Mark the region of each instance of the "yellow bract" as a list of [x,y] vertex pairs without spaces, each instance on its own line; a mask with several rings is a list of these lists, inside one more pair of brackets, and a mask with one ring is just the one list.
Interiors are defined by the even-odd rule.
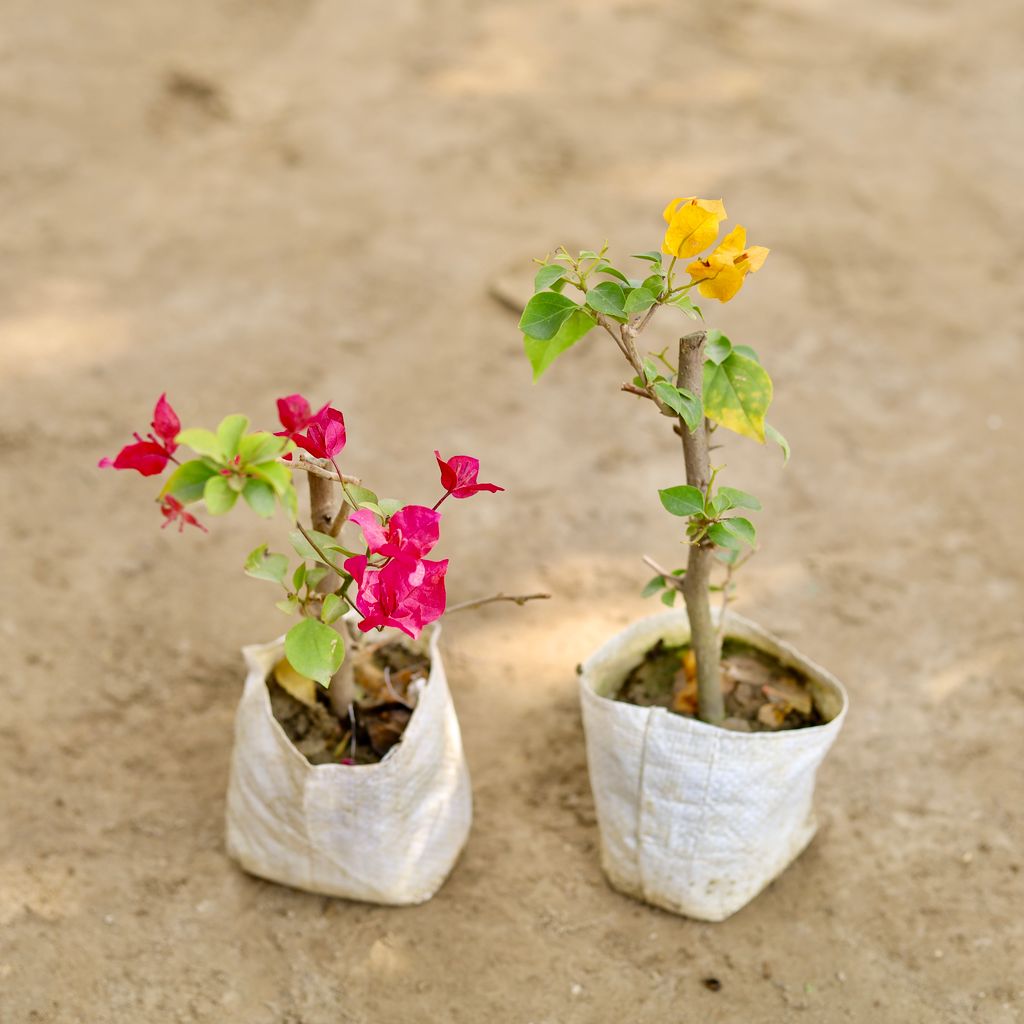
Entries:
[[714,251],[704,259],[697,259],[686,268],[694,282],[699,282],[698,289],[703,296],[726,302],[735,296],[740,289],[747,274],[758,270],[763,264],[770,250],[762,246],[746,247],[746,231],[741,225],[731,231]]
[[718,236],[719,224],[727,215],[722,200],[709,200],[689,197],[675,199],[665,208],[663,216],[668,224],[662,247],[663,253],[680,258],[690,258],[710,246]]

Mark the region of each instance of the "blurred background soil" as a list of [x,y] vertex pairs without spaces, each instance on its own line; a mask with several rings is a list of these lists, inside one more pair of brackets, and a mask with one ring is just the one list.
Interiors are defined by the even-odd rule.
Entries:
[[[1024,903],[1021,744],[1024,710],[1021,339],[1021,9],[1014,0],[776,1],[697,5],[657,0],[395,0],[391,4],[216,0],[121,5],[5,0],[0,28],[0,253],[0,463],[4,549],[0,589],[0,1022],[242,1022],[246,1024],[724,1022],[1015,1022],[1024,1019]],[[681,549],[654,491],[682,480],[678,444],[657,417],[617,390],[624,370],[610,340],[593,334],[532,388],[514,317],[488,294],[493,283],[561,242],[589,246],[609,238],[617,255],[657,246],[664,202],[685,194],[718,197],[772,257],[734,304],[707,303],[716,325],[760,350],[777,381],[773,420],[794,445],[792,465],[740,438],[728,444],[728,481],[760,495],[762,552],[744,572],[738,607],[847,681],[853,714],[819,781],[820,834],[806,854],[752,905],[717,927],[657,912],[610,891],[600,874],[572,669],[615,629],[659,607],[641,601],[642,553],[677,564]],[[161,532],[148,483],[94,468],[144,424],[163,389],[190,424],[239,409],[272,427],[275,397],[297,390],[344,407],[350,436],[344,467],[411,502],[435,495],[433,448],[481,456],[485,477],[508,488],[446,510],[451,600],[503,590],[553,590],[551,603],[456,616],[446,627],[447,659],[474,779],[477,817],[468,849],[441,894],[421,908],[393,910],[306,895],[244,876],[224,855],[223,802],[243,644],[272,638],[284,625],[267,588],[239,572],[244,554],[264,538],[282,546],[285,528],[240,512],[205,535]],[[678,326],[664,316],[651,344],[672,342]]]

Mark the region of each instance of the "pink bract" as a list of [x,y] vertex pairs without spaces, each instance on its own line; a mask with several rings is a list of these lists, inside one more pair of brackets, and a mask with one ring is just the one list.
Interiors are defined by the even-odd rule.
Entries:
[[415,640],[426,626],[443,615],[446,603],[445,580],[448,560],[435,561],[425,560],[410,563],[403,560],[393,560],[380,568],[369,567],[366,556],[355,556],[345,561],[344,567],[355,579],[359,589],[355,601],[356,608],[364,616],[358,627],[363,632],[387,626],[397,628]]
[[441,458],[439,451],[435,450],[435,454],[441,475],[441,483],[446,493],[457,499],[467,498],[481,491],[496,492],[503,491],[505,488],[489,483],[477,483],[480,461],[473,457],[462,455],[453,456],[446,461]]
[[305,435],[296,433],[290,436],[295,443],[317,459],[333,459],[346,445],[346,432],[343,414],[330,406],[326,406],[308,421]]
[[175,439],[181,428],[180,420],[166,398],[166,394],[162,394],[157,401],[151,423],[152,431],[145,438],[134,432],[135,443],[124,446],[114,459],[102,458],[97,465],[101,468],[132,469],[144,476],[153,476],[162,472],[178,447]]
[[409,505],[398,510],[385,524],[381,524],[369,509],[361,509],[350,516],[350,520],[361,527],[371,554],[379,554],[388,558],[415,561],[424,558],[439,540],[440,513],[420,505]]
[[208,532],[207,528],[188,512],[180,501],[171,495],[166,495],[162,500],[160,510],[165,519],[161,529],[165,528],[177,520],[179,533],[183,532],[185,525],[190,525],[198,528],[204,532]]

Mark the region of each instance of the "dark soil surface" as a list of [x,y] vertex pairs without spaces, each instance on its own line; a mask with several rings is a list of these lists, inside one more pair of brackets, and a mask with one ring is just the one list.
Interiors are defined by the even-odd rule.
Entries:
[[372,764],[380,761],[401,739],[414,711],[420,686],[429,677],[430,661],[423,653],[411,650],[400,641],[386,641],[349,654],[353,657],[358,696],[352,707],[351,717],[340,720],[331,707],[327,692],[322,686],[311,687],[312,701],[300,699],[278,682],[278,674],[289,669],[287,662],[281,662],[267,678],[273,714],[298,750],[312,763]]
[[[738,731],[781,731],[823,724],[824,718],[815,704],[802,673],[749,644],[727,638],[723,645],[721,680],[727,715],[722,727]],[[690,645],[669,646],[660,640],[646,654],[641,664],[631,671],[615,698],[640,706],[661,706],[686,717],[697,717],[696,661]]]

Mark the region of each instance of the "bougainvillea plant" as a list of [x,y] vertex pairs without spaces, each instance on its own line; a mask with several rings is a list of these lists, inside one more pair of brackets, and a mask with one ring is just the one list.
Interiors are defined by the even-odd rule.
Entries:
[[[173,466],[157,497],[164,528],[175,523],[180,533],[188,526],[208,530],[188,508],[202,502],[210,516],[224,515],[241,501],[261,517],[271,518],[280,508],[295,525],[288,537],[298,561],[261,545],[247,555],[245,573],[281,587],[277,608],[298,619],[286,633],[285,656],[295,672],[330,689],[330,702],[336,713],[344,715],[353,696],[345,681],[346,643],[359,643],[361,635],[390,626],[415,639],[446,611],[445,579],[449,561],[427,558],[440,539],[441,506],[447,498],[464,499],[481,492],[503,491],[498,485],[478,482],[479,460],[460,454],[445,460],[435,451],[442,492],[432,508],[379,497],[356,477],[342,474],[337,459],[347,443],[344,415],[328,403],[316,411],[298,393],[277,400],[280,431],[249,431],[249,418],[238,413],[225,417],[214,431],[200,428],[181,429],[180,420],[164,394],[156,402],[150,433],[138,435],[113,458],[102,459],[98,465],[156,476]],[[300,523],[294,475],[299,470],[308,478],[311,520],[309,528]],[[548,595],[496,596],[455,606],[469,607],[501,599],[520,603]],[[339,536],[346,521],[358,527],[358,535],[343,544]]]
[[[666,350],[641,354],[638,339],[658,311],[666,307],[691,320],[704,321],[695,294],[724,303],[734,298],[751,274],[761,269],[770,250],[747,245],[745,228],[736,225],[716,246],[726,211],[721,201],[691,197],[674,199],[663,212],[667,227],[660,250],[633,254],[642,271],[618,269],[608,257],[608,247],[573,255],[563,247],[541,260],[535,279],[535,294],[526,306],[519,324],[536,381],[560,355],[597,327],[609,334],[635,375],[620,389],[650,402],[659,413],[672,419],[682,442],[687,482],[659,490],[662,505],[670,514],[686,519],[687,565],[670,571],[646,559],[658,573],[645,587],[645,596],[659,595],[669,607],[682,592],[691,626],[692,644],[697,664],[698,717],[716,725],[725,717],[720,677],[722,637],[712,618],[710,590],[721,589],[723,610],[733,585],[732,573],[753,551],[757,532],[745,512],[761,510],[760,502],[748,492],[717,484],[723,466],[710,466],[711,435],[721,427],[763,444],[772,439],[789,459],[788,443],[765,419],[773,394],[772,382],[753,347],[735,344],[719,330],[698,330],[680,339],[676,363]],[[724,564],[725,579],[720,585],[711,584],[714,559]]]

